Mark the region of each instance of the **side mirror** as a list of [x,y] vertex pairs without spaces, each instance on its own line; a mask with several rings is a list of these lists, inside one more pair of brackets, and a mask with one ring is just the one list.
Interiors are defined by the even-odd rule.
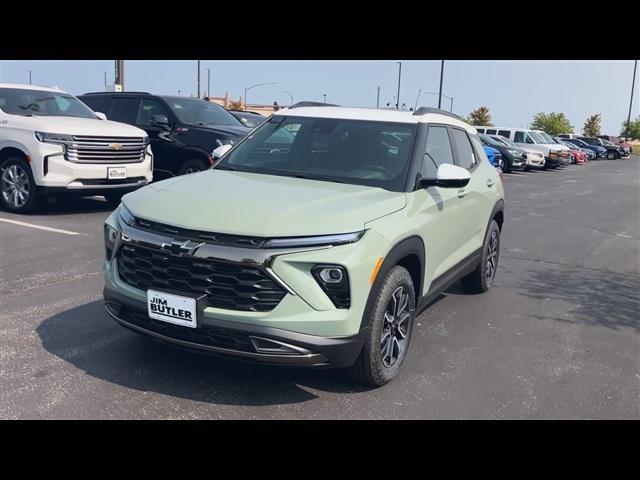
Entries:
[[419,183],[419,187],[424,188],[430,186],[437,186],[445,188],[461,188],[465,186],[469,183],[470,177],[469,171],[464,168],[454,165],[445,163],[440,165],[437,170],[435,179],[421,179]]
[[225,144],[220,146],[213,150],[212,154],[213,158],[217,160],[218,159],[225,155],[232,147],[232,145]]
[[96,116],[99,120],[107,120],[107,118],[105,114],[101,112],[94,112]]
[[169,121],[167,117],[163,115],[152,115],[150,120],[152,125],[167,129],[170,129]]

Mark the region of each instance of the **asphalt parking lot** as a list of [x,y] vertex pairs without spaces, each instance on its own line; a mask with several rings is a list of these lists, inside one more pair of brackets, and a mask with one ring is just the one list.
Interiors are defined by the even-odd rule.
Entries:
[[[410,353],[398,378],[379,390],[356,385],[339,372],[299,370],[259,367],[173,349],[121,328],[105,315],[102,304],[102,222],[110,213],[101,199],[78,199],[49,205],[46,212],[23,217],[0,211],[0,418],[110,419],[121,418],[168,419],[243,419],[602,418],[640,418],[640,156],[628,160],[598,161],[553,171],[504,174],[507,208],[499,270],[493,288],[485,295],[467,295],[454,286],[418,317]],[[9,222],[14,220],[49,229],[45,230]]]

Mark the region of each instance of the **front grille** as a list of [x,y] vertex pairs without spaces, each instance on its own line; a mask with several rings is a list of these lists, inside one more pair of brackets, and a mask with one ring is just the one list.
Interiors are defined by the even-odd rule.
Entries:
[[146,312],[123,306],[119,313],[120,317],[127,322],[153,332],[169,337],[185,341],[202,345],[229,349],[239,351],[255,353],[255,349],[252,344],[248,335],[240,332],[205,325],[201,325],[200,328],[193,329],[175,325],[168,323],[151,319]]
[[261,248],[267,238],[260,237],[224,234],[212,232],[192,230],[167,225],[143,219],[135,218],[135,225],[137,228],[155,233],[193,240],[197,240],[213,244],[249,248]]
[[77,163],[136,163],[144,161],[145,153],[147,142],[145,138],[139,137],[109,137],[87,136],[73,136],[73,142],[66,145],[65,154],[66,160]]
[[118,254],[118,268],[120,278],[126,283],[142,290],[153,289],[161,291],[167,289],[188,293],[206,294],[207,306],[225,309],[247,311],[264,312],[273,310],[287,293],[261,268],[234,263],[188,256],[181,257],[158,249],[124,244]]

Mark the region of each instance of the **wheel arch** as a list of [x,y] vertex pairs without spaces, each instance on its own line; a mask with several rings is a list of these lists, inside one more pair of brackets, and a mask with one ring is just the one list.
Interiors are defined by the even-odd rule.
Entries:
[[13,156],[17,156],[23,159],[29,164],[32,162],[30,156],[26,150],[17,144],[11,144],[3,146],[0,150],[0,163],[9,158]]
[[416,300],[422,295],[423,282],[425,269],[426,255],[423,239],[418,236],[411,236],[400,241],[392,247],[385,257],[378,271],[372,286],[370,290],[364,312],[360,330],[368,328],[372,309],[379,293],[383,282],[390,270],[394,267],[399,265],[407,269],[413,281]]

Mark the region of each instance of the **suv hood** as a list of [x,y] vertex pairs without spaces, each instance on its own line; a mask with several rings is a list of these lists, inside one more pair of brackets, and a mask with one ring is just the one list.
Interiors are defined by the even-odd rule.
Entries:
[[28,121],[28,126],[34,130],[52,133],[75,135],[102,136],[143,137],[147,137],[147,133],[139,128],[123,123],[107,120],[62,116],[34,116],[30,117],[16,116],[15,117]]
[[406,204],[406,195],[401,192],[390,192],[380,188],[260,174],[210,169],[206,171],[170,179],[147,186],[126,195],[122,201],[133,215],[145,219],[188,229],[243,235],[266,237],[282,237],[345,233],[363,230],[365,223],[402,209]]
[[232,137],[241,138],[247,134],[251,129],[247,127],[240,125],[236,126],[226,125],[191,125],[190,123],[189,128],[195,130],[199,130],[208,133],[213,132],[224,135]]

